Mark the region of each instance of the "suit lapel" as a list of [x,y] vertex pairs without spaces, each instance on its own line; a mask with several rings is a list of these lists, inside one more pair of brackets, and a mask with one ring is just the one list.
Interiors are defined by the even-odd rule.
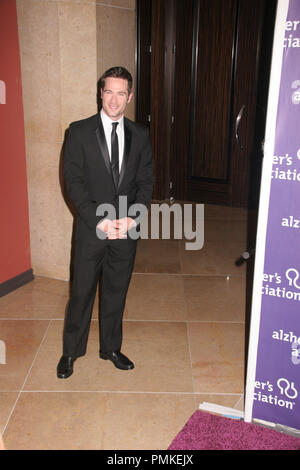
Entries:
[[132,135],[131,131],[128,126],[126,118],[124,118],[124,150],[122,164],[119,179],[118,188],[119,188],[121,184],[124,177],[129,157],[131,145]]
[[108,150],[105,136],[101,118],[99,113],[98,125],[95,131],[97,139],[101,154],[103,158],[108,171],[110,176],[112,177],[110,159]]

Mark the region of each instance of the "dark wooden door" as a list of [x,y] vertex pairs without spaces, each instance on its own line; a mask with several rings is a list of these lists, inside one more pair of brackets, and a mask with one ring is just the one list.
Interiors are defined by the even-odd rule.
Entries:
[[[145,80],[139,80],[137,103],[144,103],[137,111],[137,119],[148,124],[150,128],[156,166],[156,177],[155,198],[160,199],[172,197],[176,199],[236,206],[247,206],[249,186],[249,175],[255,134],[256,110],[259,85],[258,81],[261,52],[263,45],[261,41],[268,0],[180,0],[139,0],[139,24],[146,23],[142,33],[148,38],[148,57],[144,53],[142,61],[148,60],[149,72]],[[144,42],[139,37],[138,58]],[[141,97],[148,95],[148,101]],[[148,103],[148,113],[144,104]]]

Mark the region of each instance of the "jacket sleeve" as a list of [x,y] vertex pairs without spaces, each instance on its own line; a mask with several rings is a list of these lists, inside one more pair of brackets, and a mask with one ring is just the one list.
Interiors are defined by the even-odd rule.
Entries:
[[[129,216],[136,221],[141,218],[145,217],[150,204],[153,192],[154,178],[154,171],[151,145],[148,128],[144,132],[143,144],[140,161],[136,177],[136,193],[135,200],[129,206]],[[140,232],[140,223],[137,224],[134,230],[135,232]]]
[[68,196],[74,205],[79,216],[91,230],[96,231],[96,225],[101,221],[102,217],[96,216],[97,204],[90,200],[88,191],[86,178],[84,168],[84,153],[78,134],[81,129],[71,123],[68,133],[64,149],[63,168],[64,182],[66,191]]
[[149,207],[153,192],[154,179],[154,175],[152,151],[148,129],[146,129],[144,138],[143,149],[139,166],[136,178],[137,191],[136,194],[135,203],[143,204],[147,207]]

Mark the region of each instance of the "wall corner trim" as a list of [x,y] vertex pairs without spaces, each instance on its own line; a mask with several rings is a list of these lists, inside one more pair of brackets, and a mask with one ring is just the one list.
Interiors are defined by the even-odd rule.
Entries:
[[31,269],[30,269],[0,284],[0,297],[4,296],[31,281],[34,280],[33,270]]

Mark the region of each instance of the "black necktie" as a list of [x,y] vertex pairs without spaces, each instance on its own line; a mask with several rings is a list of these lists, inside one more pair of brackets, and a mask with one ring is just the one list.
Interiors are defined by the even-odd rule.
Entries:
[[114,122],[113,124],[112,122],[111,143],[111,163],[112,173],[115,185],[116,189],[118,185],[119,175],[119,153],[118,138],[116,130],[117,128],[118,122]]

